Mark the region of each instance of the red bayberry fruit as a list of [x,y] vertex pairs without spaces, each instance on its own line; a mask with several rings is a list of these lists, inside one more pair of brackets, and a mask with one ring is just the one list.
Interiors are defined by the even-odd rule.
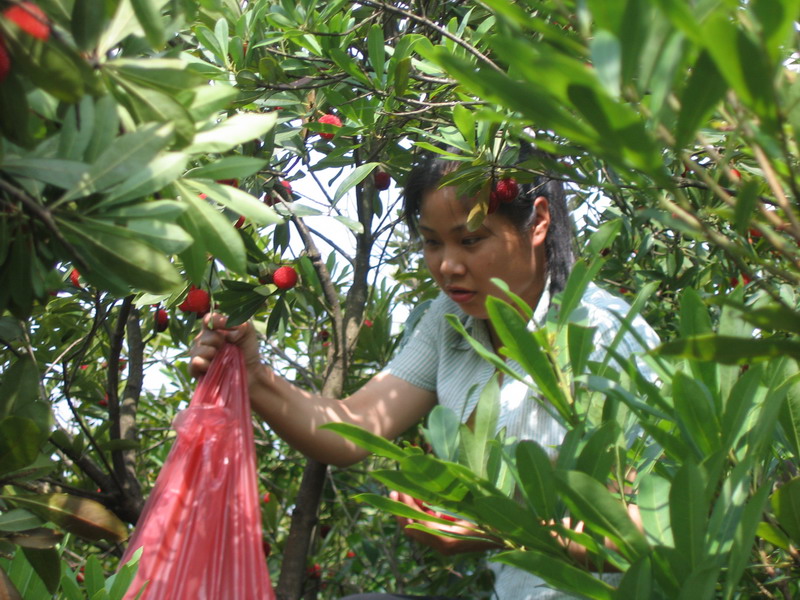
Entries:
[[307,568],[307,576],[311,579],[321,579],[321,566],[316,563],[308,567]]
[[192,312],[196,313],[198,317],[204,315],[210,311],[210,296],[208,292],[202,289],[197,288],[193,285],[192,285],[185,299],[178,307],[182,311],[187,313]]
[[518,195],[519,191],[519,187],[515,179],[511,178],[504,178],[497,182],[495,185],[492,195],[496,196],[498,202],[503,203],[508,203],[513,201]]
[[364,326],[369,328],[373,326],[373,321],[372,321],[369,319],[365,319],[364,322]]
[[739,170],[735,168],[731,168],[730,170],[731,178],[732,180],[737,182],[741,180],[741,174]]
[[78,270],[73,268],[69,274],[69,278],[72,284],[76,287],[81,287],[79,279],[80,278],[80,274]]
[[271,497],[270,492],[265,492],[262,497],[262,502],[265,503],[269,503],[271,499]]
[[[342,126],[342,121],[336,115],[330,114],[326,114],[321,117],[318,120],[319,123],[328,124],[332,125],[337,128]],[[329,133],[321,132],[320,137],[329,140],[335,137],[335,133]]]
[[9,54],[4,42],[0,36],[0,83],[8,76],[11,68],[11,62]]
[[166,310],[162,309],[157,309],[154,317],[157,331],[162,332],[166,330],[168,326],[169,320],[169,314]]
[[4,17],[14,22],[24,31],[30,35],[41,40],[45,41],[49,38],[50,32],[50,26],[47,18],[43,11],[36,5],[31,2],[24,1],[7,8],[3,13]]
[[391,176],[386,171],[380,171],[375,174],[374,179],[375,186],[377,190],[382,191],[387,190],[390,186],[391,180]]
[[494,192],[490,193],[487,214],[493,214],[499,208],[500,202],[499,198]]
[[279,289],[286,290],[293,288],[296,284],[298,280],[298,275],[294,268],[290,266],[281,266],[273,274],[273,282]]
[[98,400],[98,405],[102,407],[107,407],[108,405],[108,393],[104,394],[104,398],[99,401]]
[[292,187],[290,182],[285,180],[281,180],[280,183],[286,190],[291,197],[292,191]]
[[244,225],[245,221],[245,217],[243,216],[239,216],[239,217],[234,225],[235,229],[239,229]]
[[222,179],[220,180],[216,180],[216,183],[233,186],[234,187],[238,187],[239,185],[239,180],[237,179]]
[[263,540],[262,544],[265,557],[269,557],[271,553],[271,545],[267,540]]
[[349,551],[346,553],[346,557],[349,558],[354,558],[356,555],[354,551]]

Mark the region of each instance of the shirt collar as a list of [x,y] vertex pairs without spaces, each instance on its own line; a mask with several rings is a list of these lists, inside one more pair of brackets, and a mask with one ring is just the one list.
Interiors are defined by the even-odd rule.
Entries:
[[[533,314],[533,318],[528,323],[528,330],[535,331],[544,325],[550,306],[551,295],[549,291],[550,285],[550,279],[548,275],[545,281],[542,293]],[[462,313],[461,321],[468,333],[487,348],[491,348],[491,340],[488,327],[488,322]],[[462,335],[458,334],[452,347],[462,350],[466,350],[470,348],[469,343]]]

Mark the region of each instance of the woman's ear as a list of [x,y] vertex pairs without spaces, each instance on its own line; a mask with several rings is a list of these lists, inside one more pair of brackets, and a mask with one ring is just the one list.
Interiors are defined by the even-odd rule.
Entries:
[[543,196],[537,196],[533,202],[534,210],[534,219],[531,228],[532,245],[535,247],[543,245],[550,225],[550,220],[549,203],[547,198]]

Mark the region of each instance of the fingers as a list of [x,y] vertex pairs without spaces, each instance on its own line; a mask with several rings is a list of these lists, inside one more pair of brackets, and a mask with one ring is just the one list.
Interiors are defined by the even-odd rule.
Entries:
[[226,329],[227,316],[216,313],[210,313],[204,317],[202,328],[195,338],[190,349],[190,359],[189,366],[190,374],[194,377],[198,377],[207,372],[213,359],[226,342],[239,343],[243,335],[242,326],[232,329]]

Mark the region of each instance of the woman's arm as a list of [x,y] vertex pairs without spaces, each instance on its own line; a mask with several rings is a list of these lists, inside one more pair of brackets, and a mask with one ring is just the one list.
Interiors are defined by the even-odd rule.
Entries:
[[226,317],[212,313],[205,318],[203,328],[196,338],[191,349],[190,372],[196,377],[205,373],[214,357],[225,343],[234,343],[242,349],[248,373],[249,390],[252,407],[286,442],[306,455],[326,464],[347,466],[364,458],[368,452],[333,432],[319,429],[321,425],[333,422],[351,423],[388,439],[393,439],[409,428],[432,409],[436,401],[435,394],[389,374],[378,374],[354,394],[342,400],[325,397],[305,391],[278,375],[261,359],[254,327],[249,323],[225,330]]
[[434,407],[436,399],[434,394],[392,375],[380,373],[352,395],[342,400],[324,397],[306,392],[279,376],[267,365],[262,365],[250,386],[251,405],[287,443],[307,456],[324,463],[344,467],[357,462],[367,456],[367,451],[333,432],[319,429],[321,425],[334,422],[351,423],[390,440],[395,438],[417,422]]

